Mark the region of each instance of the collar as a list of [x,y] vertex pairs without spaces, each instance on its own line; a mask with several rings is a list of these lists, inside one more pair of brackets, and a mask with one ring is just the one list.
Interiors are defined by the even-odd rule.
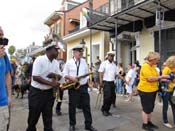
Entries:
[[53,59],[51,62],[49,59],[47,55],[45,54],[44,56],[47,61],[51,63],[55,60]]

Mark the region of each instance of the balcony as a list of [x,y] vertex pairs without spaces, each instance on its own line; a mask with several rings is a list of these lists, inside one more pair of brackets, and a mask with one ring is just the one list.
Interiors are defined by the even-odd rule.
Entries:
[[138,4],[144,1],[147,1],[145,0],[110,0],[110,14],[112,15],[127,9],[133,7],[133,6]]

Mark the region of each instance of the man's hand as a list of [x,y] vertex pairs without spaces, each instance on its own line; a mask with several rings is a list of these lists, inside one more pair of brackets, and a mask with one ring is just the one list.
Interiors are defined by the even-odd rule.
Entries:
[[0,45],[0,58],[4,57],[5,53],[5,50],[4,45]]
[[60,84],[56,81],[52,81],[52,84],[51,84],[53,88],[59,88]]
[[46,76],[49,78],[55,78],[56,74],[54,73],[50,73]]
[[78,81],[77,77],[69,76],[68,79],[73,82],[78,82]]
[[102,81],[101,83],[100,81],[100,87],[103,87],[104,86]]
[[61,75],[54,73],[49,73],[47,76],[47,77],[52,79],[52,78],[60,80],[62,77]]

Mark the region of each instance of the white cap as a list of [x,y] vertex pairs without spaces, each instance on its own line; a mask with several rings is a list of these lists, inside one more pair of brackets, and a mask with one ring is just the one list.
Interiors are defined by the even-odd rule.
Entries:
[[84,46],[80,44],[81,45],[78,45],[72,48],[73,51],[78,50],[83,50]]
[[108,50],[107,55],[112,54],[110,55],[115,55],[115,52],[113,51],[109,51]]
[[53,41],[51,43],[44,47],[46,49],[51,47],[55,47],[53,48],[59,49],[61,47],[59,47],[57,42]]

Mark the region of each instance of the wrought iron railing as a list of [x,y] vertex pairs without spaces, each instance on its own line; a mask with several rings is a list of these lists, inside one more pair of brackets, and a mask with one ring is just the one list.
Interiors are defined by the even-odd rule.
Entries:
[[109,4],[110,10],[109,8],[110,12],[110,15],[112,15],[116,13],[121,12],[121,11],[132,7],[133,6],[138,4],[144,1],[147,1],[145,0],[110,0]]

